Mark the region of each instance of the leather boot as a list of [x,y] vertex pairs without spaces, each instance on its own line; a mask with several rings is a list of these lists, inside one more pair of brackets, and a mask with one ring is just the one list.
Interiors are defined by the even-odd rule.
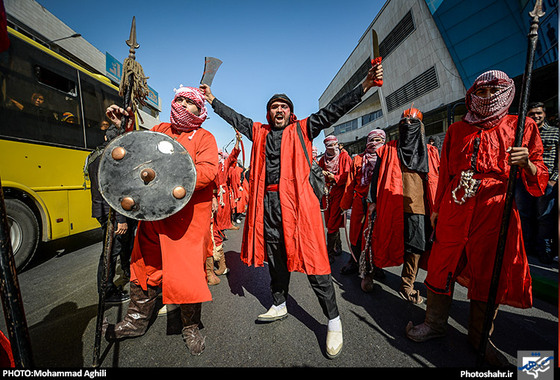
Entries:
[[106,339],[110,341],[126,338],[137,337],[142,335],[146,332],[149,323],[152,316],[158,294],[157,288],[148,286],[147,291],[143,291],[141,287],[131,282],[130,285],[130,302],[128,306],[127,313],[123,320],[115,325],[109,324],[105,319],[103,328],[105,332]]
[[181,320],[183,325],[182,334],[183,339],[189,351],[193,355],[199,355],[205,350],[205,338],[201,334],[199,328],[201,317],[201,303],[196,303],[194,304],[184,304],[180,305],[181,315]]
[[[468,341],[478,352],[482,335],[487,303],[480,301],[470,300],[470,307],[468,331]],[[492,321],[489,332],[484,359],[490,366],[499,367],[509,366],[510,364],[507,358],[496,347],[491,341],[490,337],[493,331],[494,325],[493,321],[495,320],[498,310],[498,305],[495,305],[492,311]]]
[[449,314],[449,310],[452,302],[452,297],[448,295],[435,293],[428,289],[427,294],[427,303],[425,320],[421,325],[414,326],[410,321],[406,327],[406,334],[409,339],[418,342],[423,342],[431,339],[446,336],[447,322]]
[[214,258],[215,257],[211,256],[206,258],[206,265],[207,281],[208,285],[216,285],[220,283],[220,279],[215,275],[214,270]]
[[421,254],[416,254],[405,250],[404,257],[403,266],[401,276],[401,283],[399,291],[399,294],[402,298],[415,304],[421,304],[425,300],[421,296],[419,291],[414,289],[414,284],[418,270]]
[[218,268],[214,271],[216,275],[220,276],[218,275],[226,274],[229,270],[226,265],[225,256],[223,249],[223,244],[221,244],[216,250],[215,252],[214,259],[218,264]]

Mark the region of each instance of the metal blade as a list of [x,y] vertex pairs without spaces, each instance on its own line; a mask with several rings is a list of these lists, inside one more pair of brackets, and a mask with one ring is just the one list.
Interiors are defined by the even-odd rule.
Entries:
[[136,29],[135,16],[133,16],[129,40],[126,41],[127,45],[131,48],[131,50],[140,48],[139,47],[139,45],[136,40]]
[[378,37],[376,32],[373,28],[372,30],[372,38],[373,54],[373,58],[376,58],[380,56],[379,48]]
[[222,61],[216,58],[212,57],[205,57],[205,65],[203,75],[200,83],[203,84],[207,84],[205,85],[211,86],[215,75],[218,69],[222,63]]

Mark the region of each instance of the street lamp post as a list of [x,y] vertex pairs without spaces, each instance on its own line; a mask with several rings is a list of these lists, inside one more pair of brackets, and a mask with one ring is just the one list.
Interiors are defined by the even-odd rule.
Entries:
[[51,44],[51,43],[67,39],[72,38],[82,37],[81,36],[81,34],[77,33],[74,34],[69,36],[68,36],[52,40],[51,40],[45,43],[49,45]]

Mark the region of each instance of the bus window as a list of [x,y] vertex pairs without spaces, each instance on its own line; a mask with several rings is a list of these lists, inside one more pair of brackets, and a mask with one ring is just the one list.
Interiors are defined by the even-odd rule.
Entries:
[[5,99],[0,106],[0,135],[5,137],[42,143],[85,148],[84,140],[80,117],[80,103],[77,91],[77,71],[43,51],[33,48],[17,38],[11,38],[11,44],[6,55],[0,61],[0,68],[3,78],[3,91]]
[[87,77],[83,76],[81,79],[81,88],[84,112],[84,120],[86,135],[86,147],[89,149],[93,149],[103,144],[105,131],[102,127],[102,121],[108,121],[105,116],[102,102],[99,96],[100,89]]

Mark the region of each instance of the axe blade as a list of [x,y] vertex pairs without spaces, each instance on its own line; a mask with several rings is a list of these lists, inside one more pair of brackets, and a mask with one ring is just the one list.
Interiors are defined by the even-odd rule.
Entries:
[[205,84],[211,86],[215,75],[218,69],[222,63],[222,61],[216,58],[212,57],[205,57],[205,65],[203,75],[200,84]]

